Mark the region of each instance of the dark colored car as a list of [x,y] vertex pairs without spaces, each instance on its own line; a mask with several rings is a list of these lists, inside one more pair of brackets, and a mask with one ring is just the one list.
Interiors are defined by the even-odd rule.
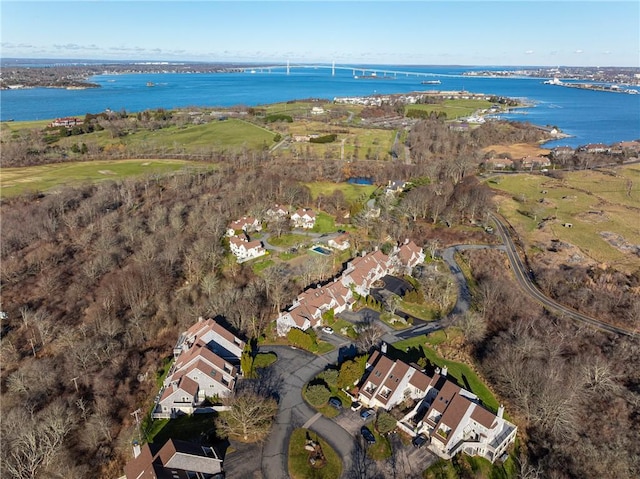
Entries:
[[424,445],[427,444],[428,440],[426,436],[423,434],[418,434],[412,441],[413,446],[420,448]]
[[364,425],[361,429],[361,434],[368,444],[374,444],[376,441],[374,436],[372,432],[365,426]]
[[339,410],[343,409],[342,408],[342,403],[340,399],[336,397],[331,397],[329,400],[329,404],[335,408]]
[[366,421],[367,419],[375,414],[375,411],[372,409],[367,409],[362,411],[361,410],[360,416],[362,419]]

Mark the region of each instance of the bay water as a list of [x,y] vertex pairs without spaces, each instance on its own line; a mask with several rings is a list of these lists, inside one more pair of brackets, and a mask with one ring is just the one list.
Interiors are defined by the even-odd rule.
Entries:
[[[571,137],[547,143],[546,147],[565,145],[574,147],[591,143],[612,144],[619,141],[640,139],[640,95],[578,89],[543,84],[544,78],[467,76],[462,73],[477,70],[504,70],[504,67],[482,67],[359,65],[354,67],[338,68],[333,76],[331,66],[311,67],[292,67],[288,75],[285,67],[266,71],[259,68],[233,73],[155,73],[109,74],[94,76],[89,81],[99,84],[100,88],[76,90],[41,88],[6,90],[0,91],[0,119],[20,121],[99,113],[106,110],[133,112],[157,108],[254,106],[297,99],[316,98],[331,100],[338,97],[401,93],[420,91],[464,91],[524,99],[533,105],[499,117],[544,126],[556,126]],[[438,79],[441,84],[421,84]],[[426,76],[414,76],[416,72]]]

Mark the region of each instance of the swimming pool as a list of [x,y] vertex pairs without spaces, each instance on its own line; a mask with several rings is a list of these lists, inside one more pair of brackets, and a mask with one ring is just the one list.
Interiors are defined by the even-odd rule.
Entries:
[[325,255],[330,255],[331,253],[331,251],[322,247],[318,246],[314,246],[316,247],[311,248],[311,250],[320,254]]

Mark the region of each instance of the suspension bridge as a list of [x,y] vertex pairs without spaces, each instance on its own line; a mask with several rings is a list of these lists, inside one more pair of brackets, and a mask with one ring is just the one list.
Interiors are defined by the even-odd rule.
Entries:
[[392,70],[381,68],[370,68],[359,66],[336,65],[335,62],[328,64],[310,64],[290,63],[289,61],[285,64],[257,66],[244,68],[242,71],[252,73],[262,73],[283,72],[289,75],[292,70],[306,69],[319,70],[328,70],[332,76],[335,76],[337,71],[351,71],[353,78],[377,78],[390,79],[404,76],[409,77],[455,77],[458,75],[451,75],[399,70]]

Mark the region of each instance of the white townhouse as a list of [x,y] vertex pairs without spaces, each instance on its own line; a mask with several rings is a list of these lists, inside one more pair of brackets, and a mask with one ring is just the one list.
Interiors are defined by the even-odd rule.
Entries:
[[300,208],[293,213],[290,218],[293,226],[296,228],[310,229],[314,227],[316,220],[316,216],[315,212],[310,209]]
[[236,231],[242,231],[246,233],[251,232],[258,231],[262,231],[262,226],[258,219],[253,217],[245,216],[240,219],[232,222],[231,222],[227,228],[227,236],[231,237],[236,235]]
[[350,242],[348,233],[344,233],[339,236],[335,238],[329,239],[328,246],[334,249],[342,251],[347,250],[350,246]]
[[389,274],[398,271],[404,272],[411,269],[425,258],[422,250],[413,243],[406,242],[402,247],[394,249],[392,256],[388,256],[378,250],[355,258],[348,262],[346,268],[341,275],[325,286],[305,289],[293,303],[290,308],[280,313],[276,321],[278,334],[283,337],[293,327],[305,330],[311,327],[315,328],[322,325],[322,314],[331,309],[337,314],[351,307],[355,300],[353,292],[363,296],[367,296],[374,282]]
[[238,264],[239,263],[262,256],[266,254],[266,250],[263,246],[261,241],[257,240],[251,241],[247,241],[244,237],[238,236],[230,236],[229,241],[230,251],[236,256]]
[[172,418],[182,414],[193,414],[208,397],[227,397],[233,392],[239,372],[237,368],[245,343],[211,319],[204,321],[201,317],[198,322],[181,335],[173,350],[174,362],[159,394],[152,414],[152,418]]

